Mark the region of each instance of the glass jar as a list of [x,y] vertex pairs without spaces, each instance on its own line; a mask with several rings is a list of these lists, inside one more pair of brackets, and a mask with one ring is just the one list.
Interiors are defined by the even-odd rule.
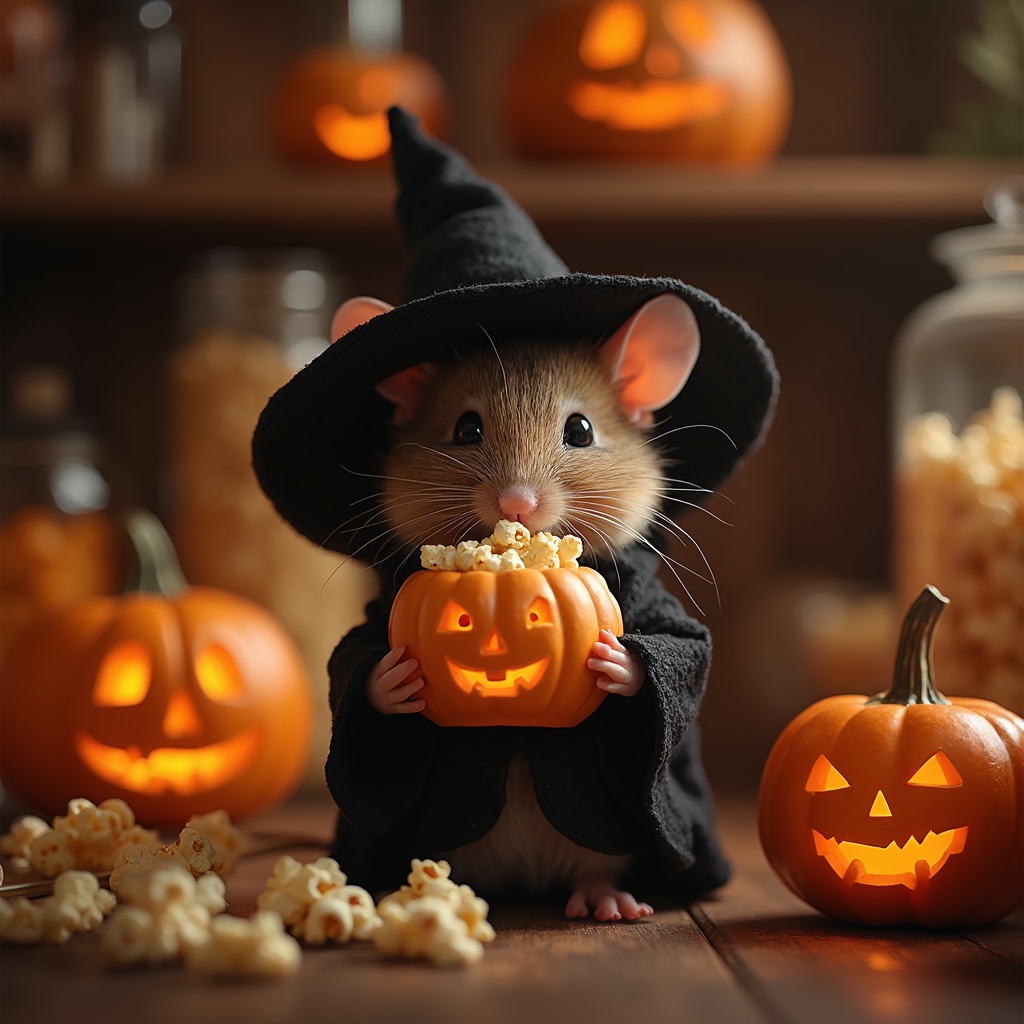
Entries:
[[70,7],[73,77],[70,90],[73,113],[76,160],[84,171],[105,179],[123,181],[144,180],[179,160],[182,154],[182,32],[171,0],[78,0]]
[[985,697],[1024,714],[1024,422],[1021,398],[1024,393],[1024,175],[998,181],[987,192],[985,205],[995,223],[948,232],[934,239],[932,254],[951,269],[956,286],[927,301],[908,318],[897,340],[894,365],[895,489],[894,581],[899,615],[927,583],[935,585],[952,601],[934,641],[938,685],[944,692]]
[[344,632],[360,621],[375,584],[374,575],[358,564],[318,548],[283,522],[261,490],[251,467],[251,436],[258,418],[270,395],[328,345],[331,319],[345,287],[322,253],[314,250],[225,248],[206,253],[183,282],[180,313],[181,340],[168,362],[171,475],[171,532],[189,582],[227,589],[265,606],[293,636],[306,664],[318,713],[308,780],[321,787],[330,732],[326,666],[331,652]]
[[71,415],[71,387],[65,371],[52,367],[24,367],[13,376],[0,437],[0,466],[3,470],[0,491],[0,658],[5,654],[15,636],[42,614],[94,596],[114,593],[119,587],[123,573],[120,531],[110,512],[112,499],[103,447],[84,421]]

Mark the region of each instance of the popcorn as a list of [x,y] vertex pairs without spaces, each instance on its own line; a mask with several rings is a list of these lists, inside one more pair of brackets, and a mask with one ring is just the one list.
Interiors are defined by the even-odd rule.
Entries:
[[382,924],[374,933],[373,940],[379,951],[388,958],[427,959],[439,966],[458,966],[476,963],[483,955],[483,944],[470,936],[468,926],[457,915],[453,906],[444,898],[437,896],[424,896],[413,900],[404,906],[398,902],[382,903],[379,910]]
[[49,831],[50,827],[43,819],[30,815],[25,815],[17,819],[12,823],[10,832],[3,834],[0,838],[0,853],[20,860],[29,861],[29,854],[32,843],[42,833]]
[[162,963],[180,958],[193,949],[206,943],[211,924],[211,915],[225,910],[224,883],[216,874],[207,874],[198,879],[193,877],[182,863],[168,862],[126,874],[122,880],[120,896],[126,905],[115,910],[102,933],[101,944],[105,960],[109,965],[126,966],[143,963]]
[[583,550],[582,539],[573,535],[560,537],[544,532],[533,534],[521,523],[502,519],[497,523],[491,536],[480,541],[468,540],[455,545],[425,545],[421,547],[421,565],[424,569],[436,571],[486,571],[497,572],[527,568],[579,568],[578,560]]
[[352,908],[348,902],[337,897],[327,896],[311,904],[304,918],[295,930],[297,936],[310,945],[319,946],[329,942],[344,943],[353,938],[355,926]]
[[46,877],[53,878],[69,870],[104,872],[112,869],[122,850],[137,846],[155,848],[160,845],[155,831],[143,829],[135,823],[134,814],[124,801],[117,799],[106,800],[97,806],[87,799],[77,798],[69,802],[67,815],[55,817],[51,828],[41,819],[31,816],[22,817],[14,822],[10,832],[0,838],[0,851],[28,861],[31,866]]
[[366,940],[380,924],[372,897],[360,887],[348,885],[346,876],[335,860],[326,856],[304,866],[287,854],[277,859],[266,889],[257,899],[257,908],[277,914],[293,934],[314,945],[320,945],[327,941],[346,942],[351,939]]
[[202,815],[193,816],[186,823],[186,828],[192,828],[210,839],[222,860],[222,866],[218,874],[228,874],[234,870],[245,849],[245,838],[242,832],[232,824],[227,811],[221,809]]
[[109,882],[111,889],[119,894],[126,875],[166,863],[176,863],[186,868],[193,877],[198,878],[212,872],[219,874],[224,870],[224,861],[211,839],[187,824],[175,842],[158,848],[140,847],[127,847],[123,849],[112,869]]
[[105,915],[113,909],[117,898],[112,893],[101,888],[95,875],[85,871],[67,871],[56,877],[53,896],[33,901],[22,897],[9,900],[0,900],[0,942],[24,944],[43,942],[63,944],[74,934],[91,930],[101,923]]
[[296,972],[301,963],[301,951],[298,942],[284,931],[282,919],[271,911],[260,910],[249,919],[245,919],[222,915],[212,920],[204,940],[186,951],[185,959],[188,966],[205,974],[217,976],[280,976]]
[[1024,715],[1024,565],[1024,419],[1021,396],[1010,387],[995,389],[988,408],[978,412],[958,437],[946,415],[931,412],[906,424],[897,481],[897,576],[900,586],[899,607],[905,608],[925,583],[932,583],[952,600],[934,640],[939,687],[945,692],[985,697]]
[[487,918],[489,907],[485,900],[477,896],[469,886],[457,884],[449,878],[451,869],[447,861],[439,861],[413,859],[407,885],[402,886],[399,890],[384,897],[377,908],[382,917],[385,906],[397,905],[408,908],[417,900],[429,897],[441,899],[451,907],[456,915],[466,926],[468,936],[479,942],[488,942],[494,939],[495,933]]

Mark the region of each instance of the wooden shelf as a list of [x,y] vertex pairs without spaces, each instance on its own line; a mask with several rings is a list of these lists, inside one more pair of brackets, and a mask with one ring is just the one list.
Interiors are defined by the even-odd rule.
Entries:
[[[982,197],[987,186],[998,177],[1021,170],[1011,161],[952,160],[911,157],[788,157],[756,173],[698,170],[670,166],[507,162],[480,165],[481,173],[501,183],[539,222],[663,222],[699,219],[732,221],[774,219],[984,220]],[[285,169],[242,174],[219,171],[180,171],[138,187],[75,179],[50,187],[7,178],[0,199],[0,214],[6,224],[44,224],[87,227],[94,225],[163,227],[214,224],[300,228],[308,226],[373,227],[392,223],[393,184],[387,170],[299,171]]]

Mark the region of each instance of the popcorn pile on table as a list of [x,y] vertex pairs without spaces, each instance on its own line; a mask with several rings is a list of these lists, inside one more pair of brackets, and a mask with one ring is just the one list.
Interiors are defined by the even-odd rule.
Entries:
[[450,879],[449,862],[413,859],[407,885],[380,900],[378,907],[381,925],[373,934],[374,945],[387,956],[403,958],[425,958],[441,966],[448,966],[475,963],[483,956],[484,944],[496,938],[494,930],[487,920],[489,905],[467,885],[459,885]]
[[[243,852],[245,839],[223,811],[190,819],[175,841],[161,846],[155,834],[137,828],[131,810],[121,801],[106,801],[97,807],[86,800],[73,800],[67,816],[55,818],[52,827],[37,818],[20,818],[0,840],[0,852],[19,858],[55,878],[53,895],[40,900],[0,899],[0,943],[66,943],[73,934],[99,928],[103,962],[117,968],[177,962],[206,975],[282,976],[300,968],[302,947],[371,940],[383,956],[427,960],[442,967],[476,963],[495,934],[487,919],[489,906],[467,886],[453,882],[447,861],[413,860],[406,884],[376,905],[367,890],[351,885],[336,861],[324,856],[304,865],[287,854],[279,858],[250,919],[227,915],[226,889],[220,874],[231,870]],[[111,891],[101,888],[96,873],[109,870]],[[81,871],[82,862],[96,867]]]
[[1024,419],[1020,394],[1008,387],[995,390],[988,408],[979,412],[958,436],[944,413],[930,413],[908,423],[896,482],[898,515],[896,545],[899,608],[904,609],[924,584],[935,584],[951,601],[935,639],[935,661],[942,691],[988,698],[1024,715],[1024,538]]
[[52,878],[72,869],[96,872],[111,871],[122,850],[137,846],[156,849],[161,844],[156,832],[138,827],[132,809],[121,799],[107,799],[98,806],[82,797],[69,802],[67,816],[55,816],[52,825],[32,815],[23,816],[14,822],[10,832],[0,837],[0,853],[25,861],[44,877]]
[[421,564],[424,569],[436,571],[470,571],[479,570],[495,572],[518,569],[578,568],[578,561],[583,549],[582,539],[573,535],[558,536],[542,531],[532,534],[523,524],[502,519],[497,523],[492,535],[480,541],[467,540],[455,545],[422,545],[421,550]]

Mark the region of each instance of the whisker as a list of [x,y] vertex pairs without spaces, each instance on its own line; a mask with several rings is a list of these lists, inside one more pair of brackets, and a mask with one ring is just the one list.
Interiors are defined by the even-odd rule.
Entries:
[[[712,585],[718,594],[717,584],[712,574],[711,579],[707,579],[697,571],[662,552],[642,533],[612,514],[603,510],[576,507],[573,511],[616,525],[639,543],[653,550],[670,571],[685,594],[702,615],[704,611],[676,570],[675,566],[705,582]],[[581,521],[588,521],[581,515]],[[699,545],[693,542],[699,552]],[[708,560],[703,559],[706,565]]]
[[504,364],[499,351],[491,335],[481,323],[476,324],[485,335],[493,350],[496,357],[502,374],[503,384],[503,394],[508,395],[508,381]]

